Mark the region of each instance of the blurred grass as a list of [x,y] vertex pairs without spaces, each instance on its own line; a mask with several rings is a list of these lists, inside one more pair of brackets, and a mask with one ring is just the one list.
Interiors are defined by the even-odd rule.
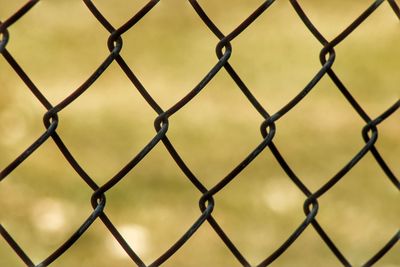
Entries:
[[[50,139],[10,175],[0,186],[0,220],[36,263],[42,260],[72,233],[91,212],[90,199],[91,191],[65,161]],[[153,122],[155,115],[116,64],[112,64],[88,91],[59,114],[60,122],[57,131],[78,161],[98,184],[106,182],[154,136]],[[95,69],[108,54],[106,43],[108,35],[80,1],[60,1],[42,1],[10,29],[10,41],[7,48],[50,101],[56,104],[77,88]],[[191,90],[217,61],[214,50],[217,40],[202,23],[187,1],[167,0],[160,2],[146,17],[124,35],[123,57],[144,85],[165,110]],[[169,137],[187,164],[206,186],[211,187],[223,177],[261,141],[259,126],[262,120],[223,69],[196,98],[170,119]],[[140,251],[145,263],[150,263],[185,232],[200,214],[197,203],[200,195],[176,166],[161,143],[119,184],[107,193],[106,212],[117,227],[131,226],[145,236],[146,246],[133,237],[128,241]],[[278,1],[233,42],[233,52],[230,62],[261,103],[272,113],[290,100],[313,76],[320,68],[318,57],[321,46],[306,29],[287,1]],[[259,262],[285,240],[303,219],[302,204],[304,197],[289,180],[267,149],[216,197],[215,218],[251,263]],[[328,78],[324,77],[309,96],[278,122],[274,142],[297,174],[311,190],[316,190],[338,171],[364,145],[360,133],[364,124]],[[373,255],[399,227],[399,195],[369,154],[330,191],[320,199],[319,222],[351,262],[358,266]],[[386,2],[336,49],[337,57],[333,68],[371,118],[378,116],[399,97],[400,24]],[[0,59],[0,137],[0,165],[2,169],[38,137],[44,130],[41,120],[44,110],[5,61]],[[110,249],[111,236],[97,220],[83,237],[52,266],[131,266],[129,260]],[[163,266],[240,266],[206,222],[194,237]],[[369,5],[370,1],[306,1],[300,3],[317,27],[328,39],[332,39]],[[311,227],[271,266],[339,266],[337,261]],[[216,24],[226,34],[251,13],[261,1],[200,1]],[[399,111],[381,124],[377,146],[395,174],[400,172],[398,161],[400,124]],[[94,1],[116,27],[127,20],[147,1],[102,1]],[[24,266],[2,239],[0,243],[0,266]],[[0,19],[4,21],[25,1],[0,1]],[[400,259],[397,247],[376,266],[398,266]]]

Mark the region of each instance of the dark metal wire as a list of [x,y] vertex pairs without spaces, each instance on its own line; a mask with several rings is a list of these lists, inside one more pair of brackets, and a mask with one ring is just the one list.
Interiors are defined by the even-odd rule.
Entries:
[[[163,109],[149,93],[120,54],[123,46],[122,35],[133,28],[138,21],[148,14],[159,1],[155,0],[150,1],[125,23],[120,28],[115,28],[100,11],[91,0],[83,0],[89,11],[110,34],[107,43],[109,54],[93,73],[71,94],[60,102],[54,105],[48,100],[6,49],[10,35],[8,29],[30,11],[40,0],[30,0],[5,21],[0,23],[0,53],[46,110],[43,117],[45,131],[27,148],[0,173],[0,181],[4,180],[11,173],[51,137],[67,161],[81,178],[93,191],[91,199],[93,211],[77,230],[57,249],[41,262],[35,265],[19,244],[15,241],[10,233],[0,224],[0,234],[26,266],[48,266],[69,249],[85,232],[95,220],[100,219],[136,265],[142,267],[151,267],[160,266],[180,249],[206,221],[207,221],[242,266],[268,266],[284,253],[291,246],[307,227],[312,226],[334,255],[343,266],[352,266],[351,264],[316,219],[319,208],[318,199],[325,194],[341,180],[366,154],[370,152],[387,177],[398,190],[400,183],[375,146],[378,138],[378,125],[397,111],[400,106],[400,99],[373,120],[351,94],[332,68],[336,55],[334,48],[343,41],[377,9],[385,0],[376,0],[338,36],[328,41],[317,29],[296,0],[289,0],[292,6],[304,24],[322,46],[320,54],[321,68],[309,82],[295,97],[273,114],[269,114],[264,107],[256,98],[229,61],[232,54],[232,41],[244,31],[260,16],[264,14],[275,1],[269,0],[264,2],[230,33],[224,34],[215,24],[196,0],[189,0],[192,7],[204,24],[219,40],[216,46],[217,61],[200,82],[181,99],[170,107]],[[97,185],[77,161],[57,133],[58,115],[92,86],[108,67],[114,60],[157,115],[154,121],[155,135],[137,155],[103,185]],[[199,200],[200,215],[179,239],[150,265],[146,265],[136,252],[132,249],[105,213],[106,193],[119,183],[158,144],[162,142],[177,165],[188,179],[202,194]],[[186,164],[166,134],[169,126],[169,118],[191,102],[222,69],[227,72],[247,100],[261,116],[260,123],[261,140],[259,144],[234,168],[212,187],[207,189]],[[270,255],[256,265],[251,264],[242,254],[212,215],[215,204],[214,196],[230,183],[267,147],[290,179],[306,197],[304,204],[305,219],[298,224],[297,229]],[[325,74],[331,79],[346,100],[365,123],[361,133],[366,144],[331,178],[315,192],[310,191],[285,160],[273,141],[277,129],[275,122],[282,118],[304,99]],[[400,238],[400,231],[397,231],[389,241],[362,266],[372,266],[396,245]],[[387,0],[396,15],[400,20],[400,9],[395,0]]]

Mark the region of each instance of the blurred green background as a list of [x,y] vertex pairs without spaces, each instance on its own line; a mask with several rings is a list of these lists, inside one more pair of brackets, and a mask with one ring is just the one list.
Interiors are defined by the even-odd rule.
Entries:
[[[0,184],[0,221],[35,262],[40,262],[73,233],[92,211],[90,203],[91,190],[69,166],[52,140],[48,140]],[[106,43],[108,34],[87,9],[82,1],[43,0],[10,28],[9,51],[54,106],[77,88],[108,55]],[[59,114],[60,122],[57,131],[80,164],[99,185],[104,183],[141,150],[154,135],[153,122],[156,115],[114,62],[88,91]],[[186,0],[162,0],[149,14],[123,36],[124,44],[121,54],[144,85],[165,110],[170,107],[196,85],[217,61],[214,50],[218,40],[205,26]],[[144,261],[149,264],[182,235],[199,216],[198,201],[201,195],[182,173],[161,143],[125,178],[108,192],[105,212]],[[263,119],[251,106],[225,71],[221,70],[201,94],[170,119],[168,136],[187,164],[207,187],[212,187],[261,142],[259,127]],[[273,114],[298,93],[320,68],[318,57],[321,46],[308,31],[287,1],[276,1],[264,14],[233,42],[233,52],[230,63],[267,110]],[[302,204],[305,198],[286,176],[267,148],[257,159],[217,195],[214,216],[245,257],[254,265],[270,255],[303,220]],[[364,123],[328,78],[324,78],[304,100],[278,122],[274,142],[294,171],[312,191],[317,190],[356,154],[364,145],[361,134]],[[400,215],[398,191],[386,177],[371,155],[367,154],[333,189],[320,198],[319,222],[349,261],[358,267],[375,254],[399,228]],[[337,55],[333,68],[360,104],[373,119],[398,100],[400,79],[400,23],[386,1],[352,34],[336,48]],[[2,57],[0,61],[0,170],[4,168],[44,131],[42,119],[45,110]],[[97,220],[74,246],[51,265],[56,267],[73,266],[134,266],[101,222]],[[210,226],[206,222],[198,231],[164,266],[240,266]],[[372,1],[309,1],[299,2],[320,31],[329,41],[351,23]],[[341,266],[337,260],[310,226],[273,266]],[[199,1],[202,6],[226,35],[253,11],[263,1]],[[400,174],[399,153],[400,115],[398,111],[380,125],[377,147],[396,175]],[[120,26],[142,7],[147,1],[97,0],[93,1],[115,27]],[[25,266],[2,238],[0,244],[0,266]],[[0,19],[4,21],[26,2],[0,0]],[[400,252],[398,244],[376,266],[394,267],[400,264]]]

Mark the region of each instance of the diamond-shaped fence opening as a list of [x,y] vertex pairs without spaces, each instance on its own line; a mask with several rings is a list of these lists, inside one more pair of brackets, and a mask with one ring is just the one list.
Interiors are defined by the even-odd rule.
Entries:
[[394,0],[321,2],[315,1],[160,1],[90,1],[0,1],[0,89],[0,170],[0,266],[218,266],[398,266],[400,262],[398,242],[400,238],[398,160],[400,63],[399,3]]

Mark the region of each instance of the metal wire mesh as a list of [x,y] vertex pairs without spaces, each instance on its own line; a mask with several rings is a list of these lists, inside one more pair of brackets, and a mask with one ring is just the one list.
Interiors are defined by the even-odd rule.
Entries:
[[[335,47],[342,42],[373,13],[383,4],[389,4],[396,16],[400,19],[399,5],[393,0],[376,0],[343,31],[330,41],[326,39],[313,23],[296,0],[290,0],[291,5],[306,27],[322,46],[319,56],[322,67],[301,91],[292,99],[273,114],[268,113],[264,106],[254,95],[229,62],[232,51],[232,41],[246,30],[258,17],[262,15],[274,4],[273,0],[265,1],[230,33],[224,34],[197,1],[189,0],[192,7],[204,24],[219,40],[216,46],[217,62],[197,85],[175,104],[167,108],[162,108],[140,81],[121,55],[123,47],[123,35],[130,30],[157,5],[159,1],[150,1],[119,28],[115,28],[91,0],[83,0],[86,6],[97,20],[110,34],[107,42],[110,53],[86,81],[70,95],[58,103],[51,103],[7,50],[7,45],[10,37],[9,30],[16,22],[31,11],[39,1],[33,0],[29,2],[0,24],[0,53],[47,111],[43,116],[45,130],[41,136],[1,171],[0,180],[4,180],[42,145],[52,139],[71,166],[93,192],[91,200],[93,211],[75,232],[60,247],[39,263],[35,263],[4,227],[0,224],[0,232],[11,248],[27,266],[47,266],[56,261],[89,229],[96,219],[104,224],[136,266],[160,266],[175,254],[205,223],[209,224],[231,252],[233,257],[243,266],[268,266],[284,253],[307,228],[313,228],[342,266],[353,266],[338,246],[334,243],[317,219],[319,207],[318,200],[336,185],[366,154],[371,153],[394,187],[400,189],[400,182],[375,146],[377,141],[379,124],[397,112],[400,106],[399,99],[375,118],[371,118],[344,84],[332,68],[336,58]],[[97,184],[88,174],[75,158],[57,132],[60,112],[67,109],[77,99],[96,81],[113,62],[117,63],[122,71],[150,106],[158,114],[154,120],[155,135],[130,162],[104,184]],[[104,211],[106,203],[106,193],[114,187],[118,187],[120,181],[145,158],[155,146],[164,146],[186,177],[202,195],[199,201],[200,215],[179,239],[167,250],[150,264],[146,265],[139,255],[131,248]],[[260,128],[261,138],[258,146],[222,179],[212,187],[207,188],[186,164],[167,135],[171,118],[194,99],[222,69],[226,71],[247,99],[262,118]],[[288,177],[305,196],[304,206],[304,219],[298,226],[274,252],[259,263],[250,263],[213,216],[216,195],[231,182],[266,148],[270,150]],[[311,191],[300,177],[293,170],[274,144],[274,138],[277,128],[275,123],[279,120],[284,120],[286,115],[297,105],[304,100],[324,76],[328,76],[355,112],[366,123],[361,132],[365,145],[323,185],[317,190]],[[362,266],[372,266],[394,248],[400,237],[399,230]]]

